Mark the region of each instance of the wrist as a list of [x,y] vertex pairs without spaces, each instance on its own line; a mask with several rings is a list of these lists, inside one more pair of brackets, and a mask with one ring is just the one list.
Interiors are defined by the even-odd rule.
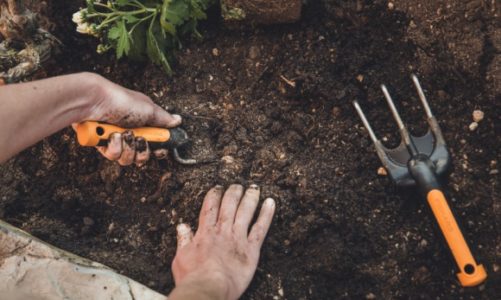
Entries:
[[78,119],[76,122],[79,122],[87,120],[94,120],[96,108],[100,106],[104,98],[105,90],[104,83],[107,82],[105,78],[97,74],[88,72],[84,72],[69,76],[74,76],[77,83],[77,89],[81,97],[82,105],[79,110]]
[[212,272],[201,272],[193,273],[184,278],[182,282],[176,286],[175,290],[170,295],[169,299],[212,299],[216,300],[223,299],[236,299],[239,295],[232,295],[232,280],[227,276],[224,273],[211,271]]

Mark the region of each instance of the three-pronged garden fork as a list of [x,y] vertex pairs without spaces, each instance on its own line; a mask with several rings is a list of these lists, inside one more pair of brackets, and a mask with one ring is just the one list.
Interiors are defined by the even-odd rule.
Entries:
[[416,88],[425,111],[430,130],[423,137],[416,137],[410,134],[403,122],[387,89],[383,84],[381,87],[392,114],[397,123],[402,140],[399,146],[393,149],[387,149],[376,136],[361,108],[357,101],[353,102],[355,108],[368,132],[370,137],[374,144],[379,158],[395,183],[399,186],[418,186],[425,195],[428,202],[456,262],[459,270],[457,276],[462,286],[475,286],[481,283],[486,279],[487,275],[484,267],[476,262],[465,240],[445,197],[438,179],[440,175],[444,174],[450,164],[450,157],[440,128],[436,119],[433,115],[417,77],[412,74],[412,79]]

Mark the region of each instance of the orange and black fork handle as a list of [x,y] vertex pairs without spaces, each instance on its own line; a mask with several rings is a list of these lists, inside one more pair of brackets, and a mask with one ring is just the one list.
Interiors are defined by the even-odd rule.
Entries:
[[429,162],[425,160],[414,159],[409,162],[409,169],[421,188],[426,194],[427,201],[435,217],[455,260],[459,270],[457,276],[462,286],[471,287],[478,285],[487,279],[487,274],[483,265],[477,264],[463,235],[436,178],[436,176],[429,166]]
[[122,128],[117,126],[105,123],[93,121],[85,121],[76,125],[77,140],[81,146],[106,146],[109,138],[112,133],[122,133],[128,130],[132,131],[135,137],[143,137],[150,145],[151,149],[160,148],[164,148],[173,149],[181,146],[188,142],[188,137],[185,131],[180,128],[173,128],[169,129],[152,127],[145,127],[129,129]]

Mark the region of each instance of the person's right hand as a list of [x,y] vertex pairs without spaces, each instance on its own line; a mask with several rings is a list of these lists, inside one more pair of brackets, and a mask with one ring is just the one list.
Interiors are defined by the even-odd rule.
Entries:
[[178,225],[178,247],[172,266],[176,287],[168,299],[236,299],[241,296],[250,283],[257,267],[261,247],[271,224],[275,209],[275,201],[269,198],[264,201],[259,215],[255,223],[251,225],[259,201],[260,191],[256,185],[252,185],[244,192],[244,188],[240,185],[231,185],[225,193],[221,186],[217,186],[209,191],[206,196],[200,214],[199,227],[194,237],[190,227],[185,224]]
[[[130,128],[147,126],[167,128],[177,127],[181,124],[182,118],[178,115],[170,114],[152,101],[149,97],[139,92],[127,89],[116,84],[96,74],[88,73],[81,73],[82,79],[89,81],[94,88],[89,90],[90,96],[94,104],[84,116],[82,121],[88,120],[105,122],[126,128]],[[149,159],[151,153],[147,143],[142,137],[135,137],[130,130],[122,134],[118,133],[113,133],[110,137],[107,146],[97,148],[100,153],[109,160],[117,161],[119,164],[124,166],[133,164],[142,165]],[[155,150],[154,154],[158,158],[163,158],[168,154],[166,149]]]

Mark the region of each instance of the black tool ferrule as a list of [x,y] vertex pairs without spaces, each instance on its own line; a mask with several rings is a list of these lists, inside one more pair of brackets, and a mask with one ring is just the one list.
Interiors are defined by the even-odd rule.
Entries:
[[427,156],[423,155],[419,155],[409,160],[408,165],[409,171],[419,187],[421,188],[422,192],[426,194],[430,191],[434,189],[440,189],[440,184],[437,176],[435,172],[435,167],[433,163]]

